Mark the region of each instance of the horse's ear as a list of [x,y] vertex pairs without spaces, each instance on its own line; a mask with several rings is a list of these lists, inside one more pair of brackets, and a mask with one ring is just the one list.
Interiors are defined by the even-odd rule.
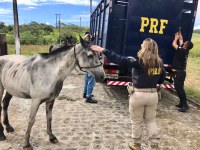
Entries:
[[87,44],[79,34],[80,40],[81,45],[85,48],[87,48]]

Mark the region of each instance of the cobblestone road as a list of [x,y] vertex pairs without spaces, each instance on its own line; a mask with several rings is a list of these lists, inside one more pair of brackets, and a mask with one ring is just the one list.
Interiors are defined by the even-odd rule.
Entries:
[[[127,143],[130,139],[131,131],[131,127],[128,109],[128,100],[126,88],[114,87],[110,87],[103,84],[96,84],[94,92],[95,97],[98,101],[98,104],[87,104],[82,97],[82,90],[84,82],[83,79],[83,75],[77,75],[74,73],[66,80],[60,95],[56,101],[53,110],[53,114],[52,129],[59,142],[58,144],[51,144],[48,140],[48,136],[46,132],[46,125],[45,106],[42,104],[37,114],[36,121],[32,130],[30,141],[33,146],[34,150],[129,150]],[[162,150],[198,150],[198,144],[200,140],[199,132],[200,130],[199,123],[200,121],[199,116],[200,114],[196,108],[191,108],[189,113],[184,114],[180,113],[173,107],[174,102],[170,100],[169,96],[167,95],[159,102],[158,117],[158,124],[162,139]],[[5,133],[7,137],[6,141],[0,142],[0,150],[22,150],[25,132],[27,128],[27,124],[30,108],[31,101],[17,98],[12,98],[9,109],[10,123],[15,129],[15,133]],[[180,136],[185,135],[185,138]]]

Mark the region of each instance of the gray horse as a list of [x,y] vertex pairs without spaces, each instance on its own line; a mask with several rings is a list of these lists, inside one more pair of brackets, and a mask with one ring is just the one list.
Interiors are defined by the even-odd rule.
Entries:
[[[80,37],[80,43],[70,48],[66,49],[65,45],[61,47],[57,50],[53,52],[45,54],[37,54],[30,57],[19,55],[10,55],[0,56],[0,103],[1,105],[2,98],[5,89],[6,93],[3,102],[3,113],[4,117],[3,122],[8,133],[14,131],[13,127],[9,123],[7,110],[9,105],[10,99],[14,96],[21,98],[32,99],[31,108],[29,119],[28,126],[25,137],[24,149],[28,150],[32,150],[32,147],[29,141],[31,130],[34,123],[36,114],[40,105],[45,102],[46,104],[47,128],[47,132],[51,143],[56,143],[58,142],[57,138],[53,135],[51,127],[52,113],[52,109],[54,104],[55,98],[57,98],[62,88],[63,83],[66,78],[77,65],[79,68],[92,74],[95,76],[96,81],[103,81],[105,76],[102,65],[100,62],[96,53],[90,49],[90,45],[86,42]],[[0,122],[0,141],[5,140],[4,129],[1,122]],[[1,121],[1,113],[2,107],[0,106],[0,121]]]

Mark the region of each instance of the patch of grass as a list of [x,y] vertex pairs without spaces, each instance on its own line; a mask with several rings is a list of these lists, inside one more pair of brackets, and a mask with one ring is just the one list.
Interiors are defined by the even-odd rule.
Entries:
[[190,50],[190,52],[189,56],[192,57],[200,57],[200,48],[199,50],[200,44],[200,34],[194,33],[192,39],[192,41],[194,45],[193,49]]
[[[24,55],[33,55],[39,53],[48,53],[48,48],[49,50],[50,45],[21,45],[21,54]],[[14,54],[15,54],[15,45],[8,45],[8,53],[9,55]]]
[[193,49],[190,51],[188,60],[187,65],[187,75],[185,83],[185,90],[188,97],[200,104],[200,64],[200,48],[199,50],[200,44],[200,34],[194,33],[192,39],[192,41],[194,45]]
[[193,100],[199,104],[200,104],[200,90],[197,90],[191,87],[187,86],[185,86],[185,89],[187,97],[191,98]]
[[195,101],[200,104],[200,64],[199,66],[200,62],[200,57],[189,57],[187,65],[187,74],[185,84],[185,90],[188,97],[189,97]]

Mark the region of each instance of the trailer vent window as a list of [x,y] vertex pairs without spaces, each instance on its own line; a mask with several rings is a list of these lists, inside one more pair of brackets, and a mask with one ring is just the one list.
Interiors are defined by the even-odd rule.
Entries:
[[112,1],[109,2],[109,7],[112,7]]
[[188,3],[193,3],[193,0],[186,0],[183,2]]
[[116,3],[124,4],[128,4],[128,2],[122,1],[116,1]]
[[181,10],[184,12],[182,13],[187,13],[188,14],[192,13],[191,10],[185,9]]

